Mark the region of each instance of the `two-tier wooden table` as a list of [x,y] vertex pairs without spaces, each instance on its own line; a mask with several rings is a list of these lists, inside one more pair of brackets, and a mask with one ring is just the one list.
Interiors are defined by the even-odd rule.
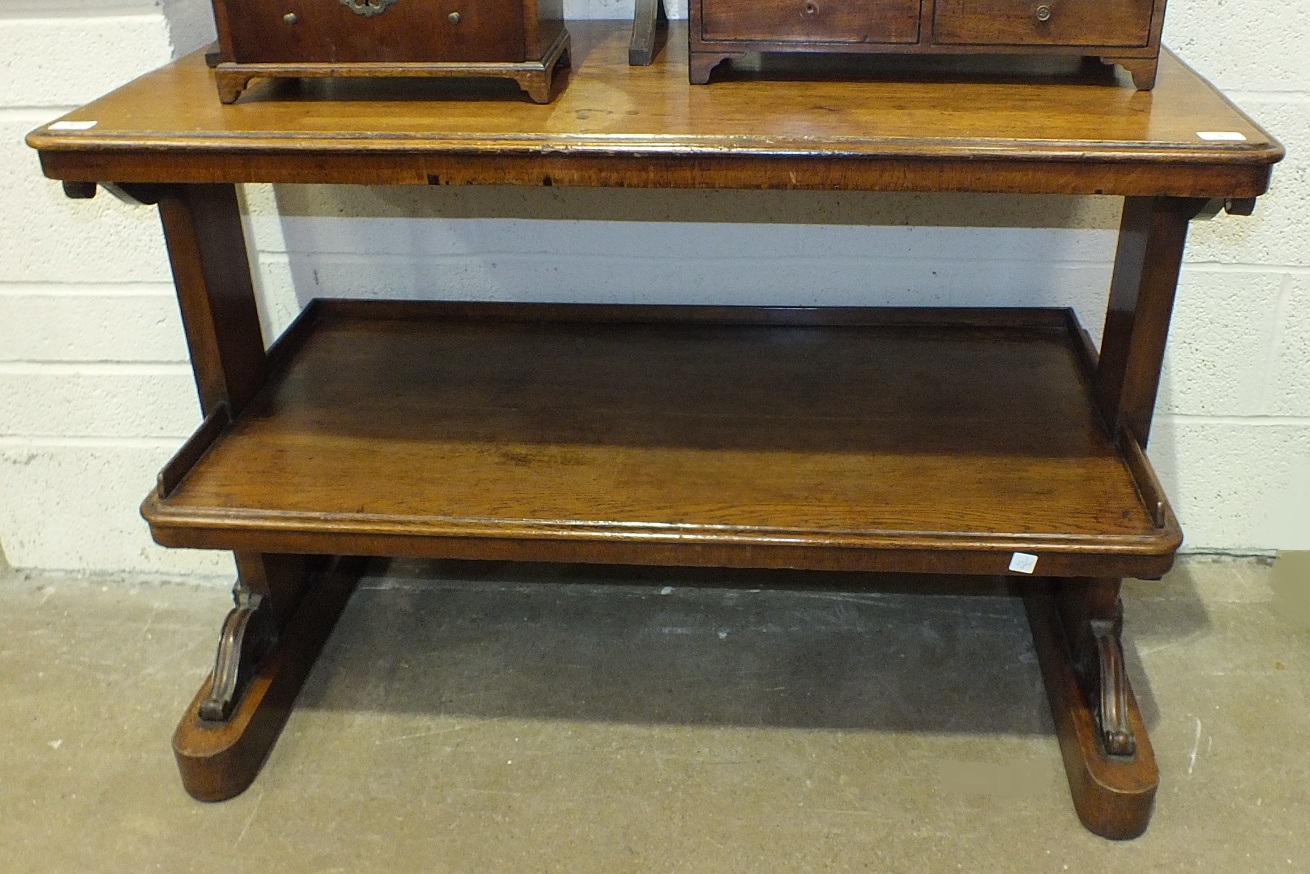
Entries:
[[[1146,827],[1159,777],[1124,669],[1119,600],[1120,577],[1160,577],[1170,566],[1182,534],[1144,453],[1188,222],[1214,203],[1242,213],[1264,192],[1281,147],[1176,58],[1163,56],[1157,88],[1145,93],[1093,66],[1030,76],[932,74],[929,82],[885,72],[802,82],[767,76],[688,87],[684,35],[676,26],[655,66],[629,68],[624,24],[574,24],[574,64],[553,104],[533,105],[514,90],[430,81],[421,99],[395,82],[256,83],[235,105],[222,105],[200,54],[164,67],[30,135],[46,174],[86,197],[102,182],[160,208],[205,421],[164,470],[143,511],[160,544],[235,551],[238,605],[224,624],[217,663],[173,739],[185,787],[200,799],[230,798],[252,782],[359,573],[360,555],[1007,575],[1022,586],[1077,810],[1087,827],[1107,837],[1133,837]],[[1068,309],[845,309],[416,303],[315,300],[269,350],[262,343],[235,186],[247,182],[445,185],[479,184],[1123,195],[1126,201],[1099,355]]]

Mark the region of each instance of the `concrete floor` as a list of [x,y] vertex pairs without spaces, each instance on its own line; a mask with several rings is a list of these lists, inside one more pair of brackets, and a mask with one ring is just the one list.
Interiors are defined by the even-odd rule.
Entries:
[[9,573],[0,584],[6,606],[0,622],[0,870],[22,872],[336,872],[631,871],[1310,872],[1310,629],[1275,596],[1264,564],[1189,561],[1160,583],[1132,583],[1126,593],[1128,658],[1163,775],[1153,823],[1143,838],[1118,844],[1086,834],[1073,813],[1020,602],[992,595],[922,597],[900,594],[926,582],[892,579],[873,591],[858,577],[799,576],[800,591],[751,590],[782,576],[460,564],[400,565],[365,581],[329,643],[261,777],[245,795],[217,805],[194,802],[179,787],[168,743],[174,723],[206,671],[228,596],[220,587],[123,579],[89,581]]

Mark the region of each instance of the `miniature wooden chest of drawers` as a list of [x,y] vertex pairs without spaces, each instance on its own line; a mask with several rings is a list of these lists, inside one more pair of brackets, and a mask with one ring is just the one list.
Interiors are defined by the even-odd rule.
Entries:
[[738,58],[750,51],[957,54],[1057,54],[1091,56],[1126,67],[1138,89],[1147,90],[1154,85],[1166,0],[690,0],[690,80],[697,84],[707,83],[712,69],[723,60]]
[[551,76],[557,63],[567,63],[568,35],[563,25],[562,0],[212,0],[220,44],[216,75],[221,101],[235,102],[250,80],[261,77],[370,76],[484,76],[514,79],[537,103],[549,101]]

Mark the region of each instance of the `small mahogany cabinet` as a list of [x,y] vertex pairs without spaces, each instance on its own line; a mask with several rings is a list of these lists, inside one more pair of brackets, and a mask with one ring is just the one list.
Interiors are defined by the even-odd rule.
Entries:
[[557,64],[567,64],[568,36],[563,24],[562,0],[212,0],[220,47],[214,61],[220,100],[234,103],[253,78],[413,76],[493,77],[514,79],[536,103],[550,100],[552,74]]
[[740,58],[749,51],[948,54],[1073,55],[1096,57],[1129,70],[1137,89],[1150,90],[1155,81],[1166,0],[690,0],[690,82],[707,83],[712,69],[724,60]]
[[[1159,780],[1151,745],[1124,666],[1120,578],[1157,578],[1170,568],[1182,534],[1145,452],[1189,220],[1217,209],[1246,214],[1265,190],[1282,147],[1187,67],[1165,52],[1155,91],[1134,91],[1085,68],[1073,78],[1023,82],[732,82],[709,90],[686,85],[684,42],[670,38],[665,58],[649,67],[629,67],[625,25],[590,21],[576,26],[577,60],[569,86],[551,107],[476,90],[458,101],[414,100],[412,89],[337,102],[332,81],[314,80],[295,93],[257,82],[237,105],[219,103],[203,56],[185,57],[31,133],[45,173],[84,198],[103,184],[159,207],[205,421],[165,467],[142,509],[156,540],[167,546],[233,550],[237,566],[236,605],[223,624],[215,668],[178,726],[173,745],[186,790],[201,800],[231,798],[253,782],[360,571],[359,555],[1003,576],[1023,594],[1076,811],[1088,829],[1126,839],[1146,829]],[[267,349],[261,334],[236,186],[248,182],[435,186],[480,184],[1113,195],[1125,200],[1099,350],[1067,308],[868,308],[542,305],[440,302],[451,290],[433,275],[430,302],[315,299]]]

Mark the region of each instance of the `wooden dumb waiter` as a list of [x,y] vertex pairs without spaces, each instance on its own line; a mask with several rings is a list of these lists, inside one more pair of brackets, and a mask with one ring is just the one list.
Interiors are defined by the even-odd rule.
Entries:
[[[30,134],[45,173],[82,198],[105,184],[160,209],[205,421],[163,470],[142,511],[163,545],[235,552],[238,603],[222,629],[216,669],[180,723],[173,743],[186,790],[207,801],[235,796],[253,782],[360,571],[361,555],[1005,576],[1023,592],[1076,810],[1089,830],[1116,839],[1145,830],[1159,780],[1150,742],[1123,666],[1120,578],[1157,578],[1171,567],[1182,533],[1145,453],[1188,223],[1202,213],[1250,213],[1283,149],[1175,56],[1162,52],[1154,91],[1140,91],[1110,68],[1074,64],[1026,77],[969,77],[918,83],[891,73],[848,81],[736,81],[690,88],[684,25],[673,24],[667,48],[652,66],[629,67],[627,22],[573,24],[574,65],[550,106],[455,81],[434,82],[427,100],[379,81],[366,101],[334,79],[308,79],[291,91],[275,80],[256,80],[235,105],[221,103],[202,53],[178,60]],[[248,182],[437,186],[473,184],[1121,196],[1122,222],[1099,351],[1067,308],[874,308],[560,305],[315,299],[268,349],[262,340],[235,186]],[[437,300],[455,290],[434,274],[427,290]]]

